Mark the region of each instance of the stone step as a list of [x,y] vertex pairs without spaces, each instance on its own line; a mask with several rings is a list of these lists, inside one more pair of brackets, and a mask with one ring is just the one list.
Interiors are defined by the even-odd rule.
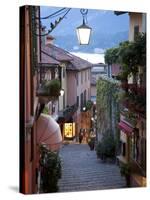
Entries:
[[97,159],[96,152],[94,151],[90,151],[88,145],[86,144],[75,144],[71,143],[73,144],[64,145],[60,152],[60,153],[62,160],[62,177],[59,181],[59,191],[62,192],[77,191],[96,190],[107,189],[124,188],[125,186],[125,181],[124,177],[121,177],[120,172],[120,171],[117,165],[110,163],[104,163]]

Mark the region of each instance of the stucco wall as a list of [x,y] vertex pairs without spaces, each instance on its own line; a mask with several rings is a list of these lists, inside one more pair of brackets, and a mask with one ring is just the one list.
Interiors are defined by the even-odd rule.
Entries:
[[[61,88],[64,89],[65,93],[64,91],[64,96],[59,96],[59,111],[64,109],[65,106],[66,108],[67,102],[67,80],[66,67],[62,67],[61,72],[61,78],[62,76],[61,81]],[[63,74],[64,72],[64,76],[63,78]]]
[[96,96],[96,85],[94,86],[95,85],[91,85],[91,96]]
[[[80,103],[81,99],[80,101],[80,95],[82,92],[83,94],[86,89],[86,100],[90,99],[91,94],[91,90],[90,87],[91,83],[90,79],[91,75],[90,76],[91,72],[90,69],[88,69],[78,72],[78,81],[77,92],[77,96],[79,96],[79,106],[81,106]],[[89,89],[89,93],[88,91]]]
[[68,71],[67,74],[67,105],[71,106],[71,105],[75,104],[77,100],[76,101],[77,93],[77,85],[76,76],[77,72]]
[[142,32],[142,13],[129,13],[130,19],[129,35],[129,41],[133,41],[134,39],[134,27],[138,25],[139,27],[139,32]]

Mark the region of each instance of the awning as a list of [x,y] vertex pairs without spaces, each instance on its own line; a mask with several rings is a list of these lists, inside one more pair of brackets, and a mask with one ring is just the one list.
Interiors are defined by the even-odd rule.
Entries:
[[133,128],[127,124],[121,121],[121,122],[118,123],[118,127],[126,133],[129,134],[127,133],[132,133],[133,132]]
[[41,114],[38,120],[37,121],[37,144],[45,144],[50,150],[55,151],[59,150],[62,144],[62,138],[60,128],[58,123],[50,116],[45,114]]

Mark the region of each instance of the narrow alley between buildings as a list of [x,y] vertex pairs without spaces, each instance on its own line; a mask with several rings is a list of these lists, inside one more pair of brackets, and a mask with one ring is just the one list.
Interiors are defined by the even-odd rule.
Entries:
[[86,144],[79,144],[75,143],[73,144],[68,144],[64,145],[60,152],[60,154],[62,161],[62,177],[59,181],[59,192],[87,191],[91,190],[112,189],[123,188],[126,186],[124,177],[121,177],[119,167],[115,164],[102,162],[99,158],[98,160],[95,151],[91,151],[88,145]]

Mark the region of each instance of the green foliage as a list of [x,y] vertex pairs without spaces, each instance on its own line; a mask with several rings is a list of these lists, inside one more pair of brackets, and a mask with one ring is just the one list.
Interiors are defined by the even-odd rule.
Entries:
[[145,33],[141,33],[140,35],[139,33],[135,40],[131,42],[127,41],[120,43],[118,47],[108,49],[105,54],[105,61],[106,63],[112,65],[110,64],[116,63],[121,64],[122,70],[123,70],[119,76],[118,79],[126,79],[127,77],[130,73],[135,74],[138,72],[138,66],[146,66],[146,35]]
[[120,168],[121,177],[122,176],[126,176],[130,175],[131,169],[130,165],[129,164],[121,163]]
[[118,55],[119,48],[117,47],[113,48],[111,48],[106,50],[105,55],[105,63],[109,64],[110,65],[114,63],[117,63]]
[[51,96],[59,96],[60,94],[61,85],[59,80],[55,79],[53,79],[51,80],[46,82],[44,86],[44,87]]
[[45,106],[42,112],[45,114],[49,114],[49,111],[47,106]]
[[61,84],[59,80],[57,79],[53,79],[48,81],[47,80],[43,81],[43,82],[41,86],[37,92],[37,95],[40,96],[56,97],[58,97],[60,94]]
[[102,140],[99,142],[96,148],[96,150],[97,156],[103,160],[105,160],[107,158],[115,158],[116,148],[114,136],[109,132],[111,131],[107,131],[103,136]]
[[86,110],[90,110],[92,108],[93,102],[90,100],[89,99],[86,103]]
[[59,156],[57,152],[53,152],[49,150],[43,145],[42,144],[40,148],[41,154],[40,165],[42,169],[41,174],[41,188],[42,192],[47,193],[53,192],[57,192],[58,190],[58,185],[57,187],[58,179],[61,178],[61,161]]
[[[96,105],[97,113],[97,121],[100,122],[96,125],[98,125],[98,133],[101,134],[105,133],[107,129],[112,129],[112,115],[114,112],[114,116],[116,122],[117,120],[118,115],[116,115],[118,108],[117,103],[118,105],[119,98],[120,92],[119,94],[120,89],[119,88],[119,82],[111,79],[101,77],[97,82],[96,88],[97,90],[97,99]],[[116,131],[115,129],[114,132]]]

